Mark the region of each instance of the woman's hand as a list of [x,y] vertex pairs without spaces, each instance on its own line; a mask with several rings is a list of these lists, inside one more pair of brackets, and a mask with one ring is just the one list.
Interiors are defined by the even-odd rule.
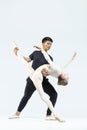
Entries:
[[13,51],[15,54],[16,56],[17,54],[17,53],[19,50],[18,46],[17,48],[16,46],[13,50]]

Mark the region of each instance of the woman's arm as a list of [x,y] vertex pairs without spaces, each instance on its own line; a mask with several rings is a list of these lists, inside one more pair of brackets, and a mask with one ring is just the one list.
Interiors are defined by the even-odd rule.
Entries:
[[27,72],[29,77],[31,78],[34,72],[34,70],[29,64],[29,62],[32,60],[30,58],[26,57],[23,56],[20,51],[16,43],[17,42],[13,42],[13,51],[15,54],[19,59],[19,61],[20,59],[23,64],[26,70],[26,72]]
[[[21,54],[18,54],[19,50],[19,48],[14,40],[12,44],[13,44],[13,51],[17,57],[17,55],[19,55]],[[30,62],[31,62],[31,61],[30,57],[28,57],[22,56],[22,59],[23,57],[25,61]]]

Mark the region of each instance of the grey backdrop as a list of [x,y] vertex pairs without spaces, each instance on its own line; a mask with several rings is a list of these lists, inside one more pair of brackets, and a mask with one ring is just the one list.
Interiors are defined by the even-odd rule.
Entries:
[[[41,39],[45,36],[49,36],[53,38],[54,42],[50,51],[48,52],[53,56],[55,64],[63,65],[72,55],[76,50],[78,54],[75,60],[67,67],[65,71],[69,72],[70,78],[69,85],[66,87],[61,87],[56,85],[57,80],[53,78],[49,77],[50,81],[54,86],[58,93],[58,99],[55,107],[57,111],[62,117],[68,118],[87,118],[87,67],[86,57],[87,55],[87,37],[86,39],[87,31],[87,0],[0,0],[0,116],[9,116],[15,112],[20,100],[23,95],[24,90],[26,82],[27,75],[21,63],[12,52],[12,47],[11,42],[15,39],[18,43],[22,50],[23,54],[27,56],[34,51],[33,45],[37,44],[40,45],[41,43]],[[46,105],[42,102],[37,92],[35,92],[30,100],[27,105],[22,114],[22,116],[26,116],[30,117],[37,116],[42,117],[40,116],[45,116],[46,109]]]

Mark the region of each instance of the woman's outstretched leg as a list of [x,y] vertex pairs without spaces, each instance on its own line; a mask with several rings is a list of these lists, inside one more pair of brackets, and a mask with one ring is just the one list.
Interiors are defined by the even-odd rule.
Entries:
[[42,83],[43,77],[41,73],[37,73],[37,77],[36,74],[32,76],[32,80],[41,98],[47,105],[53,114],[56,119],[60,122],[64,122],[65,121],[61,119],[56,112],[51,102],[47,97],[45,92],[44,91],[42,87]]

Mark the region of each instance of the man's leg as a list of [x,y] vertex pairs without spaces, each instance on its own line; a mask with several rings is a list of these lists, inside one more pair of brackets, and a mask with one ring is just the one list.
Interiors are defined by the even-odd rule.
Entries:
[[[52,103],[54,107],[57,99],[57,95],[58,95],[56,91],[53,87],[48,80],[49,79],[44,78],[43,81],[43,83],[42,83],[44,91],[49,95],[50,99],[50,100]],[[48,107],[46,115],[49,116],[51,115],[51,112]]]
[[22,111],[26,105],[28,101],[32,95],[33,93],[36,89],[33,83],[30,78],[27,79],[26,88],[25,89],[23,98],[21,100],[17,110],[15,114],[11,117],[10,116],[11,119],[19,117]]

